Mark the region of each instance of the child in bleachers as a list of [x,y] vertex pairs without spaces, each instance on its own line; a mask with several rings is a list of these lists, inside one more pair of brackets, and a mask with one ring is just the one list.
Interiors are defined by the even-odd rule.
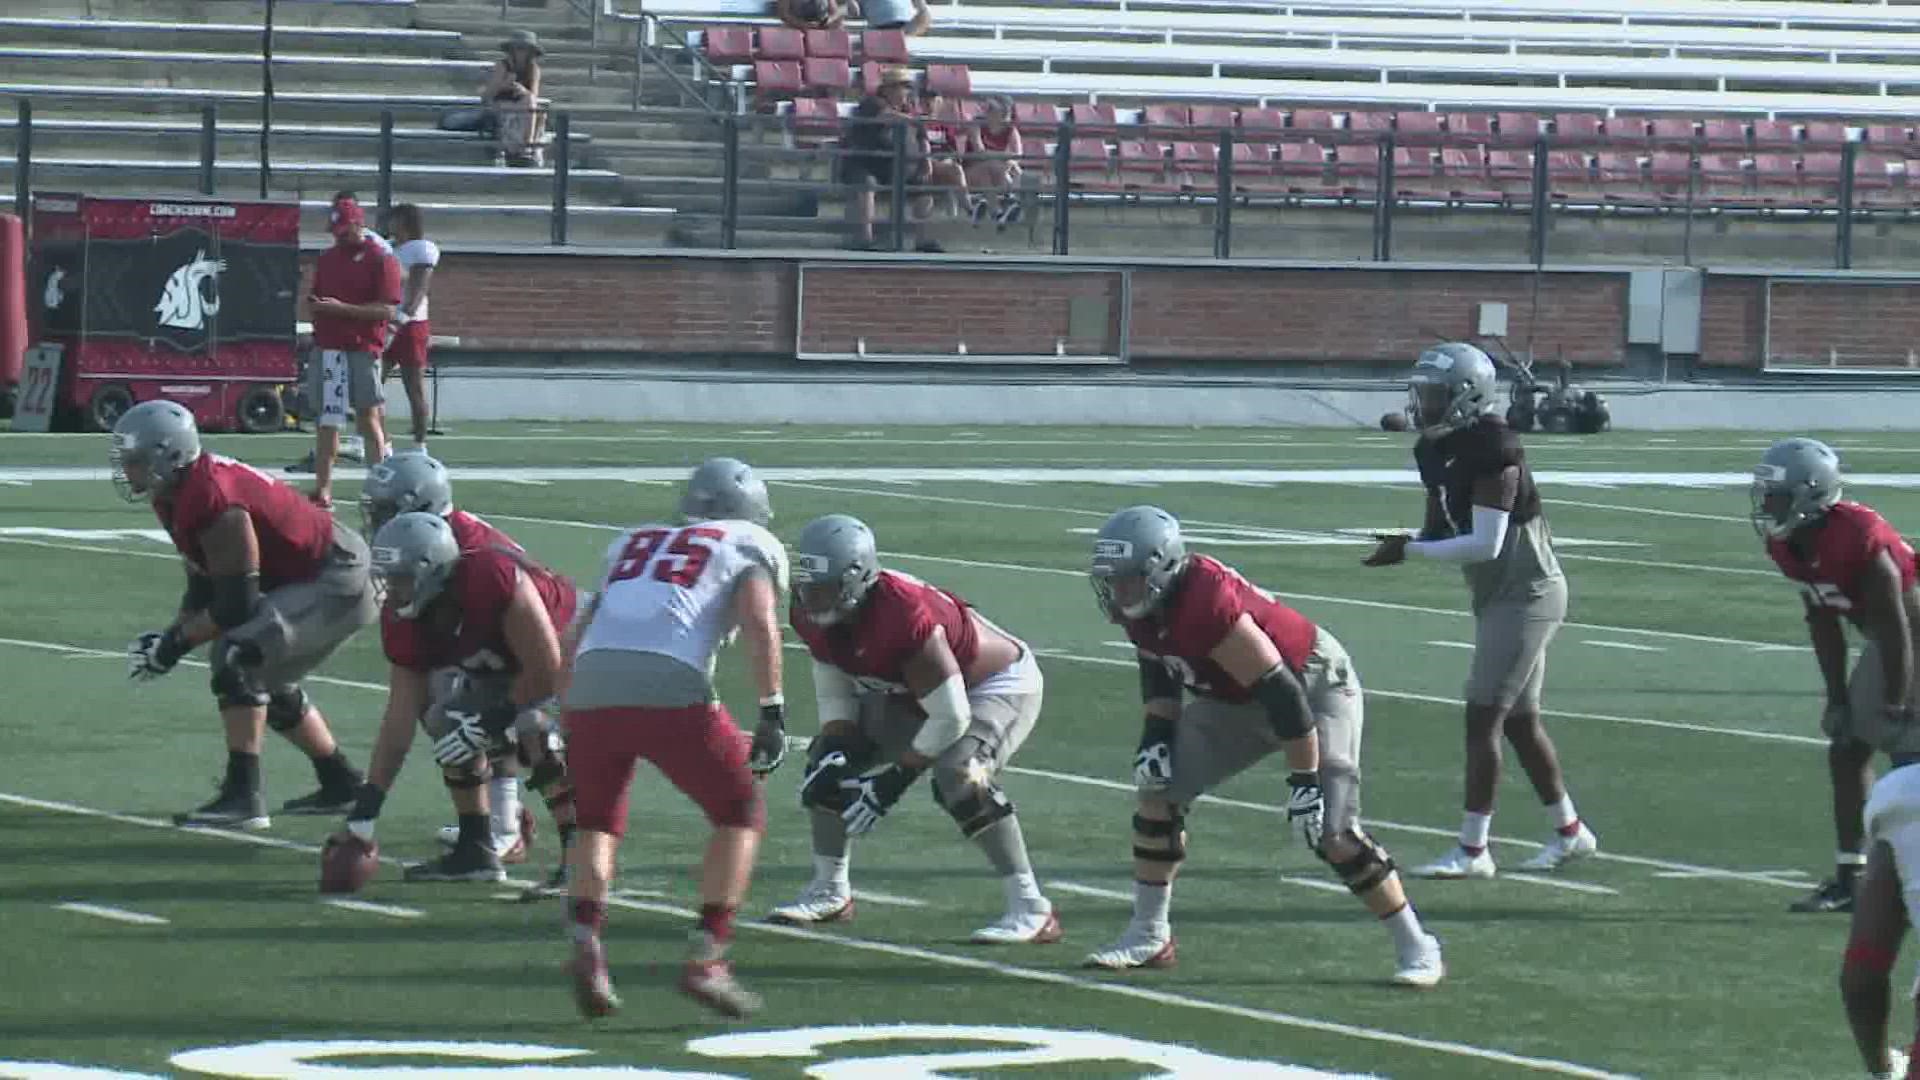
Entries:
[[1023,153],[1021,134],[1013,122],[1013,103],[1008,97],[1000,96],[988,100],[981,122],[964,128],[962,138],[962,158],[971,190],[971,219],[977,227],[988,213],[989,193],[997,193],[993,212],[997,227],[1006,227],[1019,221],[1022,206],[1014,192],[1020,173],[1018,159]]

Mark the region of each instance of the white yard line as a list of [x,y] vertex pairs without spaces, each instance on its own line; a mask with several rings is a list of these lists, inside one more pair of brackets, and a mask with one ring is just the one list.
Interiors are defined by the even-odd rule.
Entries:
[[320,902],[325,905],[344,910],[377,914],[395,918],[410,919],[423,918],[426,913],[420,909],[414,908],[339,897],[327,897]]
[[1343,885],[1336,882],[1300,876],[1288,875],[1282,875],[1279,880],[1287,884],[1319,891],[1350,895],[1349,890]]
[[1561,505],[1590,509],[1614,511],[1638,515],[1698,520],[1747,525],[1750,519],[1744,517],[1612,504],[1566,499],[1555,494],[1547,499],[1548,510]]
[[[1275,1026],[1299,1029],[1476,1060],[1498,1063],[1550,1074],[1610,1080],[1632,1080],[1626,1075],[1556,1059],[1525,1056],[1477,1046],[1214,1001],[1179,994],[937,951],[765,923],[741,922],[740,928],[826,945],[1110,995],[1128,997],[1173,1007],[1230,1016]],[[0,793],[0,801],[79,815],[180,831],[167,823],[78,805]],[[611,894],[609,905],[690,920],[699,917],[695,911],[673,904],[639,899],[632,895]],[[243,834],[208,831],[206,835],[237,839]],[[318,851],[313,845],[298,845],[303,850]]]
[[1523,873],[1504,873],[1499,876],[1507,880],[1521,881],[1532,884],[1597,895],[1615,896],[1619,895],[1618,890],[1597,884],[1537,874]]
[[1590,639],[1584,639],[1581,644],[1598,647],[1640,652],[1659,653],[1668,651],[1663,647],[1624,642]]
[[57,909],[91,916],[111,921],[137,925],[168,925],[171,921],[164,917],[132,911],[121,908],[76,901],[60,903],[53,906]]
[[1775,580],[1784,580],[1779,571],[1756,568],[1673,562],[1654,560],[1613,557],[1577,553],[1557,552],[1559,558],[1565,560],[1575,560],[1633,566],[1641,568],[1664,569],[1763,577]]
[[1091,886],[1065,881],[1052,881],[1045,883],[1044,889],[1050,891],[1132,904],[1134,898],[1132,894],[1122,890]]
[[931,906],[927,901],[911,897],[876,891],[865,887],[854,890],[854,899],[887,906],[896,906],[912,908],[923,908]]
[[116,555],[124,555],[162,559],[177,563],[181,560],[177,554],[155,551],[146,551],[129,548],[113,548],[100,546],[0,536],[0,543],[5,543],[56,549],[62,551],[84,551]]
[[1477,647],[1471,642],[1460,642],[1434,639],[1422,642],[1429,646],[1472,651]]

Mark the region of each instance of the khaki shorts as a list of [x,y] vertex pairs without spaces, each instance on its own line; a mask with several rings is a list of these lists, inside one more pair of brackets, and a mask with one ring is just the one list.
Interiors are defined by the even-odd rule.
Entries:
[[381,385],[378,356],[368,352],[316,349],[308,366],[310,405],[315,411],[317,427],[340,427],[350,422],[354,413],[383,405],[385,400]]
[[[332,556],[316,579],[282,586],[265,594],[251,619],[223,633],[222,638],[250,644],[262,659],[251,675],[268,693],[292,689],[357,631],[377,620],[379,608],[369,574],[369,555],[364,539],[348,527],[335,523]],[[217,643],[211,654],[216,668],[222,665],[225,652]]]
[[[1034,730],[1041,711],[1043,692],[1014,694],[982,694],[969,697],[972,720],[963,736],[935,762],[936,767],[949,763],[945,759],[951,754],[986,762],[992,775],[997,775]],[[901,694],[869,693],[858,696],[857,728],[871,745],[871,752],[853,764],[862,771],[896,760],[911,748],[912,741],[925,721],[913,697]]]
[[[479,675],[450,667],[436,670],[429,675],[429,704],[420,717],[422,728],[435,741],[454,727],[447,717],[449,711],[480,713],[511,703],[510,691],[514,677],[506,674]],[[535,741],[552,727],[546,702],[515,712],[511,725],[488,733],[496,741],[489,751],[490,756],[498,756],[514,749],[509,735],[521,742]]]
[[[1341,644],[1326,629],[1320,629],[1302,678],[1315,721],[1321,760],[1320,776],[1326,807],[1325,828],[1328,833],[1360,829],[1360,759],[1364,722],[1363,691],[1350,659]],[[1187,698],[1177,722],[1172,757],[1172,783],[1164,798],[1187,806],[1218,785],[1282,749],[1282,743],[1260,703],[1229,703],[1207,698]]]
[[1540,596],[1529,600],[1494,602],[1476,612],[1474,654],[1464,693],[1468,704],[1537,710],[1541,699],[1548,645],[1566,618],[1567,594],[1564,578]]

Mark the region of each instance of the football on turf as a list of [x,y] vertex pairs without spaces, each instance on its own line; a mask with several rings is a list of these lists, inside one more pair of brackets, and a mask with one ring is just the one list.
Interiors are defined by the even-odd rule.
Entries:
[[341,832],[328,837],[321,854],[319,890],[324,894],[350,894],[360,891],[376,876],[379,866],[377,842],[363,839],[349,832]]
[[1380,423],[1382,430],[1392,432],[1403,432],[1409,429],[1408,420],[1404,412],[1398,411],[1386,412],[1381,418]]

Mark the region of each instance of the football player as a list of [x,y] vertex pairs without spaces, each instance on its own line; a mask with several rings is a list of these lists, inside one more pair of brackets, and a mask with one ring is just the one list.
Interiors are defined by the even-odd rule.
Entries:
[[1002,880],[1007,907],[1000,919],[972,933],[972,941],[985,944],[1052,943],[1061,937],[1060,922],[1033,873],[1016,809],[996,778],[1034,729],[1041,710],[1044,680],[1031,650],[951,593],[879,564],[873,532],[853,517],[835,514],[808,523],[797,540],[790,622],[811,653],[820,732],[811,743],[800,797],[811,823],[815,876],[795,901],[772,910],[772,921],[802,925],[845,920],[855,911],[848,870],[851,839],[869,832],[922,774],[931,771],[931,794],[969,840],[979,847]]
[[531,787],[546,792],[566,848],[571,830],[571,792],[545,705],[559,689],[562,669],[560,639],[575,613],[577,593],[569,581],[512,547],[461,548],[448,521],[436,513],[415,511],[394,516],[376,531],[372,546],[374,573],[386,589],[381,615],[382,646],[389,663],[389,692],[368,781],[361,786],[339,842],[372,845],[376,820],[419,724],[429,736],[459,818],[456,844],[436,859],[407,867],[407,881],[500,881],[506,877],[491,831],[486,785],[492,760],[515,753],[532,767]]
[[1410,380],[1409,419],[1421,433],[1413,452],[1426,492],[1425,523],[1419,534],[1377,535],[1378,547],[1364,562],[1373,567],[1396,565],[1411,556],[1462,566],[1475,620],[1474,652],[1465,690],[1467,741],[1464,817],[1455,849],[1413,873],[1432,878],[1492,878],[1497,871],[1488,845],[1501,761],[1501,736],[1511,744],[1550,818],[1553,833],[1541,851],[1521,865],[1527,871],[1549,871],[1598,851],[1597,836],[1580,818],[1565,783],[1556,750],[1540,719],[1547,646],[1566,616],[1568,594],[1539,495],[1518,438],[1496,414],[1497,371],[1489,356],[1471,344],[1449,343],[1422,352]]
[[[524,550],[511,537],[475,514],[455,508],[450,478],[443,464],[422,450],[400,451],[368,469],[359,501],[366,535],[371,537],[388,521],[404,512],[432,512],[446,520],[461,551],[497,548],[515,551]],[[488,802],[494,846],[506,864],[524,861],[532,839],[533,817],[522,807],[517,753],[507,752],[489,761]],[[390,751],[384,758],[377,749],[370,769],[372,780],[383,790],[389,790],[400,762]],[[399,720],[389,736],[395,741],[412,739],[413,725]],[[438,836],[443,847],[452,848],[458,841],[458,826],[443,827]],[[563,787],[550,786],[542,793],[549,796],[565,794]],[[567,816],[564,809],[551,807],[558,818]]]
[[[1800,586],[1806,620],[1827,701],[1820,726],[1830,741],[1828,755],[1837,846],[1836,874],[1791,907],[1802,912],[1848,911],[1852,907],[1855,881],[1864,865],[1862,808],[1872,781],[1871,762],[1874,744],[1885,745],[1913,722],[1915,631],[1920,628],[1920,592],[1916,592],[1916,553],[1886,520],[1868,506],[1842,499],[1838,456],[1826,445],[1811,439],[1791,438],[1773,444],[1758,463],[1751,489],[1753,523],[1782,574]],[[1852,622],[1866,643],[1849,676],[1845,622]]]
[[[787,577],[785,550],[765,527],[772,514],[765,486],[742,461],[714,457],[693,471],[680,504],[682,523],[640,526],[623,534],[609,547],[599,590],[578,631],[564,704],[569,763],[576,783],[581,831],[571,857],[570,913],[574,944],[570,967],[577,1005],[589,1017],[607,1015],[619,1006],[601,942],[616,848],[627,827],[629,789],[638,759],[647,759],[704,811],[713,827],[701,869],[699,925],[678,984],[683,992],[724,1015],[740,1017],[759,1007],[759,998],[737,982],[728,957],[736,911],[745,895],[764,822],[762,791],[754,776],[772,772],[786,752],[778,598]],[[744,636],[759,700],[759,723],[749,740],[716,697],[712,681],[716,651],[737,632]]]
[[[1920,756],[1903,750],[1894,752],[1892,769],[1874,785],[1864,813],[1870,846],[1867,864],[1857,878],[1851,927],[1840,979],[1841,994],[1849,1024],[1869,1075],[1880,1080],[1915,1080],[1908,1066],[1909,1054],[1887,1045],[1891,997],[1889,975],[1910,922],[1920,915],[1920,902],[1907,893],[1903,882],[1913,882],[1920,873],[1920,770],[1910,767]],[[1912,1050],[1920,1056],[1919,1039]]]
[[114,426],[110,458],[114,482],[127,501],[148,500],[185,562],[187,584],[176,618],[164,628],[143,633],[129,646],[129,677],[138,683],[166,674],[197,646],[210,642],[211,688],[225,729],[228,757],[224,778],[212,800],[175,818],[180,823],[263,829],[270,825],[260,780],[260,756],[265,728],[285,736],[308,756],[320,785],[316,793],[286,801],[281,810],[296,814],[335,814],[349,806],[360,778],[299,683],[354,633],[374,620],[377,609],[365,541],[290,487],[248,465],[203,451],[193,415],[176,402],[157,400],[131,407]]
[[1278,751],[1289,766],[1288,820],[1299,822],[1306,844],[1390,931],[1396,950],[1395,983],[1432,988],[1445,976],[1440,944],[1422,926],[1386,850],[1362,830],[1359,817],[1363,700],[1359,680],[1343,647],[1332,635],[1210,556],[1188,554],[1177,519],[1157,506],[1135,506],[1112,515],[1097,535],[1090,572],[1101,612],[1135,644],[1146,721],[1133,766],[1139,804],[1132,822],[1135,881],[1134,917],[1117,942],[1088,956],[1089,965],[1113,969],[1174,966],[1177,949],[1169,918],[1172,883],[1185,854],[1185,815],[1198,797]]

